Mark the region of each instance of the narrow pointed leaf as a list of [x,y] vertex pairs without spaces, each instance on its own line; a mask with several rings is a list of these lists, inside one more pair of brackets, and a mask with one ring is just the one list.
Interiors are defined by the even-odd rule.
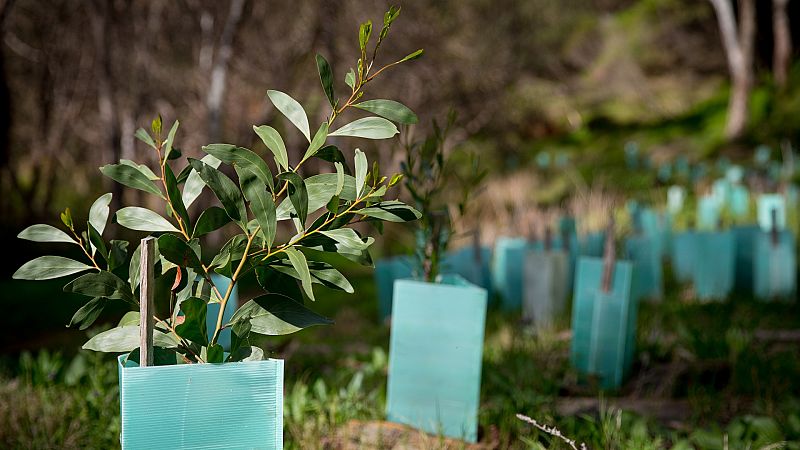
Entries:
[[[185,206],[188,209],[200,195],[205,186],[205,182],[202,179],[197,171],[192,169],[189,174],[184,185],[182,196],[182,199]],[[200,161],[216,169],[221,163],[221,161],[212,155],[205,155]]]
[[316,60],[317,66],[322,86],[326,96],[331,106],[335,108],[335,97],[333,83],[334,79],[332,70],[327,60],[319,54],[316,54]]
[[251,324],[251,332],[264,335],[283,335],[290,334],[308,327],[318,325],[328,325],[333,323],[330,319],[315,313],[307,308],[302,304],[284,295],[271,293],[256,298],[246,303],[232,318],[231,323],[244,320],[249,320]]
[[[135,326],[126,326],[114,328],[96,335],[83,345],[83,349],[101,352],[120,353],[129,352],[139,347],[140,339],[139,325]],[[179,342],[172,335],[168,335],[159,331],[154,331],[153,342],[155,347],[176,348]]]
[[297,174],[293,172],[285,172],[278,175],[278,178],[289,182],[288,192],[290,201],[294,209],[301,224],[304,225],[309,209],[309,198],[307,189],[304,180]]
[[85,274],[81,276],[64,286],[63,291],[69,293],[74,293],[92,297],[103,297],[111,299],[118,299],[133,303],[135,302],[130,285],[111,272],[105,271],[99,271],[101,272]]
[[273,90],[269,90],[267,94],[273,105],[297,127],[310,143],[311,137],[309,124],[306,112],[298,102],[288,95],[280,91]]
[[157,148],[156,144],[152,138],[146,130],[142,128],[138,128],[135,133],[134,136],[138,139],[154,149]]
[[303,158],[303,162],[304,161],[311,157],[315,155],[319,149],[323,146],[327,138],[328,134],[328,126],[327,122],[323,122],[312,140]]
[[168,134],[168,136],[164,144],[163,148],[164,160],[169,160],[173,149],[174,144],[174,140],[177,130],[179,126],[179,121],[176,120]]
[[253,126],[253,129],[268,149],[273,153],[275,161],[280,171],[286,171],[289,167],[288,156],[284,141],[278,131],[271,127],[266,125],[260,126]]
[[155,173],[147,166],[143,164],[139,164],[131,160],[125,159],[120,159],[120,164],[126,165],[134,168],[141,173],[146,176],[149,180],[154,181],[159,180],[159,176],[155,175]]
[[71,319],[68,327],[78,326],[80,330],[84,330],[93,324],[102,312],[108,302],[108,299],[101,297],[94,298],[77,310]]
[[191,226],[190,219],[182,198],[182,195],[179,189],[177,181],[173,172],[169,165],[165,165],[164,169],[166,189],[169,201],[172,206],[186,228],[187,230]]
[[57,256],[41,256],[26,263],[15,272],[12,277],[13,279],[34,280],[44,280],[62,277],[93,269],[93,267],[83,263],[68,258]]
[[239,223],[241,227],[246,227],[247,217],[243,198],[239,189],[234,182],[220,171],[195,159],[190,158],[189,161],[193,168],[198,172],[205,183],[215,194],[231,219]]
[[245,169],[237,169],[238,174],[241,187],[245,197],[250,203],[250,208],[264,235],[266,247],[271,247],[275,237],[277,225],[276,214],[276,208],[271,195],[267,193],[265,185],[251,172]]
[[401,202],[397,201],[385,201],[373,205],[353,212],[381,220],[392,222],[406,222],[416,220],[421,217],[421,213],[412,207]]
[[284,249],[287,255],[291,264],[300,276],[301,284],[305,293],[312,300],[314,300],[314,296],[312,287],[311,278],[307,261],[304,255],[299,251],[292,247]]
[[90,208],[89,215],[89,222],[101,236],[107,224],[109,213],[109,205],[112,199],[112,193],[106,193],[97,199]]
[[18,238],[36,242],[57,242],[76,243],[67,233],[53,226],[45,224],[36,224],[28,227],[17,235]]
[[117,164],[113,165],[108,165],[100,167],[100,171],[106,176],[126,186],[143,191],[162,197],[162,193],[150,179],[136,168],[125,164]]
[[354,69],[350,68],[348,73],[345,76],[345,82],[351,89],[355,89],[355,73]]
[[356,190],[356,194],[357,198],[361,198],[365,186],[368,167],[366,156],[360,149],[355,149],[355,172]]
[[199,271],[203,270],[199,257],[193,248],[179,237],[173,234],[163,234],[157,239],[160,255],[164,257],[167,261],[171,262],[181,267],[191,268]]
[[398,131],[397,127],[390,121],[381,117],[365,117],[345,125],[344,126],[329,134],[329,136],[343,136],[358,137],[370,139],[385,139],[393,137]]
[[366,250],[374,241],[373,237],[368,237],[365,243],[362,239],[353,229],[347,228],[339,228],[341,229],[319,231],[320,233],[351,249],[360,250]]
[[397,62],[404,62],[420,58],[424,53],[424,49],[418,49],[400,60]]
[[272,173],[264,160],[255,153],[248,149],[228,144],[213,144],[203,147],[204,151],[212,155],[227,164],[243,168],[253,173],[264,184],[269,187],[270,191],[274,191]]
[[214,231],[222,227],[231,221],[224,209],[212,205],[210,208],[202,212],[195,225],[192,237],[198,237]]
[[389,120],[403,124],[416,124],[419,118],[409,108],[402,104],[393,100],[377,99],[375,100],[370,100],[352,105],[355,107],[372,113],[385,118]]
[[117,222],[122,226],[131,230],[153,232],[179,232],[179,230],[166,219],[158,214],[145,208],[137,207],[127,207],[119,210],[116,214]]

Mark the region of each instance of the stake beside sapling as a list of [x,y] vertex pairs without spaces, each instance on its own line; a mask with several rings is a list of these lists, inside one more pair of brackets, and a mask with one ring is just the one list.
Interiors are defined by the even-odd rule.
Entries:
[[[163,201],[166,216],[139,206],[124,207],[115,213],[117,224],[156,237],[154,340],[156,364],[213,363],[263,359],[263,351],[249,344],[251,334],[284,335],[310,326],[332,323],[304,306],[304,297],[314,300],[313,283],[352,293],[354,289],[345,277],[328,262],[327,254],[335,254],[371,266],[368,249],[374,240],[350,227],[354,222],[404,222],[418,219],[421,213],[400,201],[385,199],[388,190],[399,182],[402,176],[382,177],[376,165],[370,172],[366,155],[357,148],[352,167],[337,146],[326,143],[329,137],[388,139],[399,133],[395,124],[416,124],[416,114],[399,102],[382,99],[363,100],[365,86],[391,67],[421,57],[422,49],[377,69],[376,56],[400,10],[392,6],[386,14],[373,48],[368,49],[372,32],[371,21],[359,26],[359,59],[343,78],[350,91],[344,99],[336,96],[332,68],[322,55],[316,55],[316,66],[330,112],[313,134],[304,108],[288,94],[273,90],[266,91],[270,101],[309,142],[293,166],[281,133],[267,124],[252,128],[274,157],[274,166],[252,150],[232,144],[211,144],[202,148],[206,154],[202,159],[184,158],[176,144],[178,121],[164,134],[160,116],[151,123],[151,133],[139,128],[135,135],[155,154],[158,164],[154,168],[128,160],[99,168],[103,174],[121,184],[147,193]],[[30,226],[18,235],[25,240],[74,244],[82,250],[83,261],[57,256],[42,256],[26,263],[14,275],[14,279],[43,280],[81,274],[66,285],[64,291],[85,295],[91,299],[75,313],[69,325],[85,329],[93,324],[110,301],[126,302],[131,309],[117,326],[90,339],[83,348],[98,351],[138,354],[139,338],[139,247],[129,254],[129,242],[103,238],[109,216],[110,192],[93,203],[85,228],[74,221],[69,208],[60,214],[65,230],[42,224]],[[253,273],[264,293],[241,306],[226,324],[222,317],[235,285],[247,273]],[[203,237],[232,222],[239,230],[209,262],[202,259]],[[313,157],[331,163],[336,172],[303,177],[298,170]],[[196,214],[190,214],[190,208],[207,186],[220,202]],[[277,223],[290,220],[296,230],[286,242],[277,242]],[[338,127],[334,125],[347,109],[364,111],[369,115]],[[206,327],[207,303],[221,303],[212,333]],[[226,355],[218,341],[221,330],[232,329],[231,349]],[[211,274],[216,273],[231,279],[226,289],[218,289]],[[237,183],[220,170],[221,163],[234,167]],[[187,161],[179,170],[172,168],[182,159]]]

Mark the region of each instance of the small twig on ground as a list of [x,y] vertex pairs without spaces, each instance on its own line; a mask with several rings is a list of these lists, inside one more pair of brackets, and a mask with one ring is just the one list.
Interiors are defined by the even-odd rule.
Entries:
[[[554,427],[551,427],[545,424],[541,424],[532,418],[519,413],[515,416],[520,420],[532,425],[542,431],[560,439],[566,443],[574,450],[579,450],[576,441],[569,438],[561,433],[561,431]],[[580,450],[587,450],[585,443],[580,443]]]

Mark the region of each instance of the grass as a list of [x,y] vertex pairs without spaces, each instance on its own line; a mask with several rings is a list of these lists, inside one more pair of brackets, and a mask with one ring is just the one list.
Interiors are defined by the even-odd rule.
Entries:
[[[488,315],[479,419],[482,440],[494,442],[500,448],[566,448],[562,442],[514,418],[518,412],[559,428],[566,435],[593,448],[758,448],[786,441],[786,448],[800,448],[800,361],[796,358],[798,343],[762,339],[757,330],[800,329],[800,309],[796,303],[764,303],[745,298],[733,298],[726,302],[701,304],[680,299],[678,286],[671,286],[668,298],[661,304],[643,304],[640,311],[637,360],[632,376],[619,392],[603,393],[579,383],[569,364],[569,340],[562,330],[536,335],[523,329],[517,316],[491,311]],[[334,326],[309,329],[294,336],[267,340],[262,344],[275,356],[286,358],[285,424],[286,448],[319,448],[324,444],[335,448],[337,432],[354,419],[371,420],[384,418],[388,341],[388,328],[376,323],[376,311],[370,274],[362,271],[351,276],[359,296],[322,296],[317,306],[337,321]],[[113,356],[83,352],[73,355],[43,350],[34,355],[24,353],[18,358],[6,358],[0,389],[0,448],[113,448],[118,446],[119,410],[116,373]],[[661,421],[618,409],[614,404],[655,398],[655,405],[679,402],[688,406],[684,415]],[[565,416],[559,413],[572,399],[602,398],[605,405]]]

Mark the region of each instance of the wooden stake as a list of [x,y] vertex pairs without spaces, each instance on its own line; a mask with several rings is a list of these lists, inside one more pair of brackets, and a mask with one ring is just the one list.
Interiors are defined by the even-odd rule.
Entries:
[[771,212],[771,234],[772,242],[773,246],[777,246],[779,242],[779,236],[777,222],[777,208],[772,208],[770,212]]
[[151,236],[141,240],[140,277],[140,359],[139,366],[144,367],[153,365],[153,330],[154,326],[153,313],[154,281],[155,247],[155,238]]
[[613,272],[616,256],[616,249],[614,243],[614,230],[615,226],[613,212],[609,217],[608,227],[606,231],[603,267],[602,288],[603,292],[607,293],[610,292],[612,286]]

